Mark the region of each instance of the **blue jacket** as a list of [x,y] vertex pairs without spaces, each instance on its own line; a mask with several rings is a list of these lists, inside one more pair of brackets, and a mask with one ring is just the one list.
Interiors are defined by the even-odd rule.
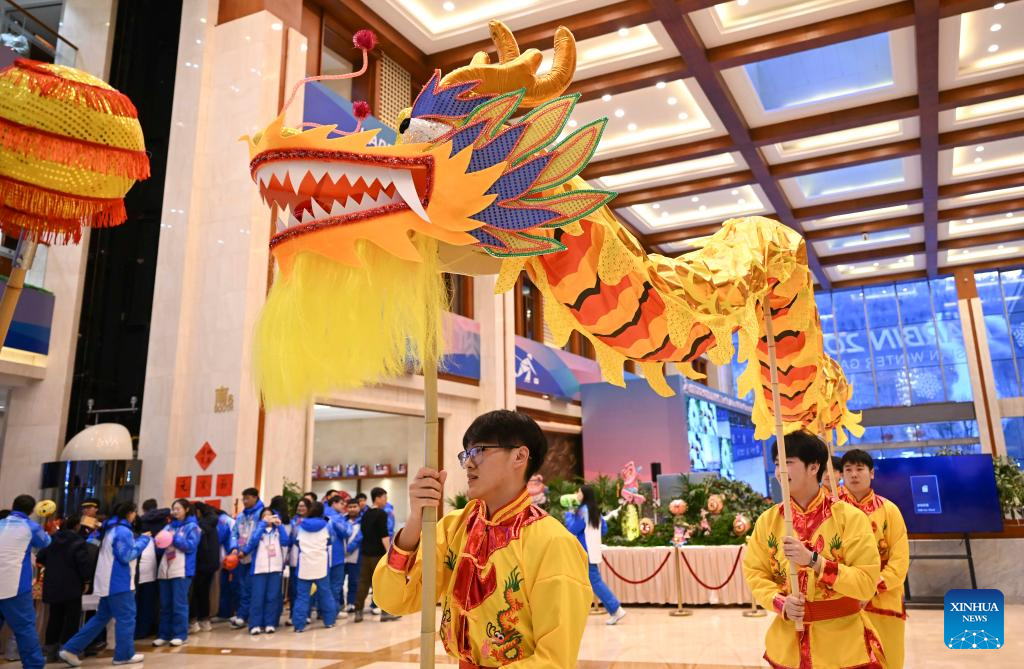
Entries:
[[[585,535],[588,523],[589,511],[587,505],[583,505],[575,512],[567,510],[564,514],[564,518],[567,529],[579,540],[585,551],[588,550]],[[602,516],[601,523],[601,534],[604,535],[607,531],[607,524]]]
[[7,599],[30,591],[32,587],[32,567],[31,550],[44,548],[49,545],[51,540],[42,527],[20,512],[12,512],[8,517],[0,521],[0,599]]
[[[164,529],[173,533],[173,542],[174,554],[169,550],[159,551],[161,555],[161,563],[157,578],[163,579],[185,577],[193,577],[195,573],[196,557],[196,551],[201,540],[201,530],[195,516],[188,516],[183,520],[172,520]],[[164,565],[170,555],[184,555],[184,567],[173,568],[170,564]]]
[[[263,545],[261,540],[268,527],[266,521],[260,520],[246,545],[240,552],[252,558],[250,564],[249,573],[254,575],[260,554],[260,551]],[[289,532],[283,524],[277,526],[277,531],[281,549],[281,554],[279,558],[281,562],[281,571],[287,562],[287,550],[291,544],[292,540]]]
[[[234,525],[231,532],[231,539],[230,550],[241,550],[248,542],[260,520],[264,506],[262,500],[257,500],[257,502],[251,509],[244,509],[236,516]],[[241,559],[244,564],[248,564],[251,560],[248,556]]]
[[115,516],[105,522],[101,529],[100,548],[93,584],[93,592],[100,597],[104,597],[134,590],[136,562],[151,539],[146,536],[135,537],[130,525],[127,521]]
[[344,563],[344,559],[346,554],[346,541],[352,532],[352,526],[344,515],[340,514],[332,508],[328,508],[325,512],[326,517],[331,526],[331,559],[330,566],[333,567]]
[[232,543],[232,533],[234,525],[234,519],[230,517],[227,513],[222,512],[218,514],[217,528],[218,542],[221,548],[222,558],[231,551]]
[[394,539],[395,531],[395,518],[393,505],[389,502],[384,505],[383,509],[387,514],[387,526],[388,534],[391,539]]

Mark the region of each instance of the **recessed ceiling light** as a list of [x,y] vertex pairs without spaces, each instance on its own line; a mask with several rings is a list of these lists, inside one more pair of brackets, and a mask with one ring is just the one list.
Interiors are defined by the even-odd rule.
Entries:
[[984,161],[983,160],[981,157],[976,157],[973,162],[975,163],[973,164],[978,164]]
[[620,118],[622,118],[625,114],[624,110],[620,108],[621,109],[616,109],[614,112],[615,117]]
[[667,101],[668,105],[673,106],[677,104],[677,99],[674,97],[669,97]]
[[1002,28],[1001,24],[997,23],[995,23],[990,27],[990,31],[994,32],[998,32]]
[[746,203],[746,202],[745,198],[739,198],[736,202],[740,205],[745,205]]
[[731,192],[732,197],[733,196],[737,196],[739,194],[739,190],[738,189],[733,189]]
[[278,22],[274,22],[276,23],[271,24],[271,29],[275,31],[282,31],[283,27],[282,23]]
[[982,145],[980,145],[975,148],[976,153],[977,152],[983,152],[984,150],[984,146]]
[[1012,212],[1005,214],[1005,216],[1006,218],[1010,218],[1014,217],[1015,213],[1013,212]]
[[879,267],[880,265],[880,263],[876,262],[874,264],[873,262],[873,267]]
[[668,216],[668,212],[663,211],[660,215],[663,219],[664,218]]
[[660,90],[665,88],[667,84],[663,81],[660,81],[656,83],[656,88]]
[[691,198],[691,202],[695,203],[699,202],[700,198],[697,196],[695,196]]
[[742,7],[747,5],[749,0],[737,0],[737,5],[741,6]]
[[702,211],[700,212],[706,211],[707,207],[706,205],[700,205],[699,207],[699,211]]
[[617,33],[619,37],[623,38],[628,37],[629,33],[629,29],[624,27],[619,29],[618,29]]
[[634,123],[629,123],[627,127],[628,131],[631,132],[635,132],[637,129],[637,125]]
[[1006,247],[1002,244],[1001,244],[996,247],[1000,250],[1004,249]]
[[992,44],[987,49],[989,53],[995,53],[999,50],[999,46],[996,44]]
[[660,209],[660,204],[656,203],[652,205],[652,209],[656,210]]
[[1005,6],[1005,2],[999,2],[995,4],[993,8],[996,10],[1000,10],[1004,8]]
[[612,97],[610,94],[606,94],[602,95],[601,99],[603,102],[607,102],[611,101]]
[[450,12],[454,11],[456,7],[454,3],[449,1],[450,2],[444,2],[442,6],[445,11]]

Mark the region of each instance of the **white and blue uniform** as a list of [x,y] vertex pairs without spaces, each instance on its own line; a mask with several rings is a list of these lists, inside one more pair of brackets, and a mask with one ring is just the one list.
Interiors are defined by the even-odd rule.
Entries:
[[32,549],[38,550],[50,545],[50,538],[39,525],[20,512],[12,512],[8,517],[0,521],[0,628],[6,621],[14,633],[25,669],[41,669],[45,664],[35,627],[36,623],[34,604],[32,598]]
[[150,541],[149,537],[143,536],[135,538],[129,522],[115,516],[103,524],[100,548],[93,583],[93,591],[100,599],[96,614],[64,645],[64,649],[80,657],[85,649],[105,628],[111,617],[116,621],[115,632],[116,642],[114,661],[127,661],[135,655],[134,636],[136,617],[136,608],[134,595],[136,563]]
[[347,604],[354,607],[357,594],[360,569],[360,550],[362,539],[361,527],[358,516],[354,521],[350,520],[351,532],[346,545],[345,566],[345,576],[347,592],[346,599]]
[[297,528],[294,540],[298,543],[296,600],[292,613],[292,621],[295,631],[303,632],[309,612],[311,587],[315,584],[317,589],[318,610],[325,626],[333,626],[337,618],[338,608],[331,591],[329,574],[332,533],[332,527],[327,519],[320,517],[306,517]]
[[260,521],[242,552],[251,558],[249,570],[251,582],[251,593],[248,622],[250,629],[272,627],[277,627],[282,605],[282,594],[281,583],[287,550],[290,544],[289,532],[281,525],[273,525]]
[[189,605],[189,588],[195,572],[195,554],[201,538],[201,530],[195,517],[190,515],[183,520],[174,520],[163,529],[173,533],[172,544],[163,550],[157,576],[160,588],[160,614],[158,638],[165,640],[177,639],[186,640],[188,635]]
[[329,574],[332,595],[334,596],[337,607],[341,611],[342,603],[342,592],[345,576],[346,543],[352,531],[351,525],[345,516],[339,513],[329,506],[325,511],[325,515],[330,524],[331,536],[331,556]]
[[[231,549],[240,551],[248,542],[260,520],[265,505],[258,499],[253,508],[245,509],[236,516],[232,532]],[[232,575],[238,580],[239,602],[236,615],[243,620],[247,620],[249,615],[251,588],[249,568],[236,568]],[[240,564],[248,566],[251,561],[251,556],[241,556]]]
[[590,511],[586,505],[581,505],[577,512],[566,511],[564,515],[565,523],[569,532],[576,536],[588,554],[589,570],[589,577],[594,593],[600,600],[609,614],[615,614],[620,607],[620,603],[609,587],[604,582],[600,572],[599,567],[602,562],[602,535],[607,532],[607,525],[603,517],[599,527],[594,527],[589,523]]

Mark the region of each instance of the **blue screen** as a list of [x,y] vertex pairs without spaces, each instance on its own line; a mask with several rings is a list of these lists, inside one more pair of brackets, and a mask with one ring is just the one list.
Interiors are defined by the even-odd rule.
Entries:
[[939,456],[876,460],[874,489],[899,507],[910,533],[941,533],[1000,532],[1003,528],[1002,514],[995,482],[992,457],[988,455],[964,455],[960,456]]

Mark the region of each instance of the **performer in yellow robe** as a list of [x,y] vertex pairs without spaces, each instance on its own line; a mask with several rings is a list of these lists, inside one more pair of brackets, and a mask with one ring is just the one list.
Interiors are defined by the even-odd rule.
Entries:
[[[841,501],[834,501],[820,486],[828,455],[825,445],[816,437],[805,432],[796,432],[786,437],[787,457],[795,534],[800,538],[786,537],[783,508],[781,503],[765,511],[758,519],[743,559],[744,577],[756,600],[762,606],[779,614],[767,631],[765,659],[774,669],[888,669],[877,634],[861,609],[860,601],[873,597],[880,570],[878,551],[866,517],[855,508]],[[798,566],[799,593],[790,593],[788,576],[790,560]],[[794,620],[803,620],[804,632],[796,632]],[[777,446],[773,446],[773,458],[777,459]]]
[[865,612],[878,633],[890,669],[902,669],[904,662],[904,642],[906,611],[903,598],[903,588],[910,562],[909,543],[905,522],[899,509],[894,503],[876,494],[870,486],[874,476],[873,458],[866,451],[854,449],[845,453],[841,462],[844,484],[839,490],[840,499],[858,508],[868,516],[875,538],[880,558],[881,573],[874,596],[869,601],[863,602]]
[[[449,655],[460,661],[460,669],[509,666],[519,669],[567,669],[575,665],[592,598],[586,552],[562,524],[532,503],[525,483],[542,466],[547,447],[545,437],[534,421],[521,413],[497,410],[479,417],[467,430],[459,458],[468,475],[470,504],[443,517],[437,527],[437,597],[442,600],[441,639]],[[439,503],[446,473],[421,468],[410,485],[410,514],[407,524],[396,537],[386,559],[379,563],[372,578],[376,604],[389,613],[403,615],[420,611],[422,584],[420,533],[422,508]]]

